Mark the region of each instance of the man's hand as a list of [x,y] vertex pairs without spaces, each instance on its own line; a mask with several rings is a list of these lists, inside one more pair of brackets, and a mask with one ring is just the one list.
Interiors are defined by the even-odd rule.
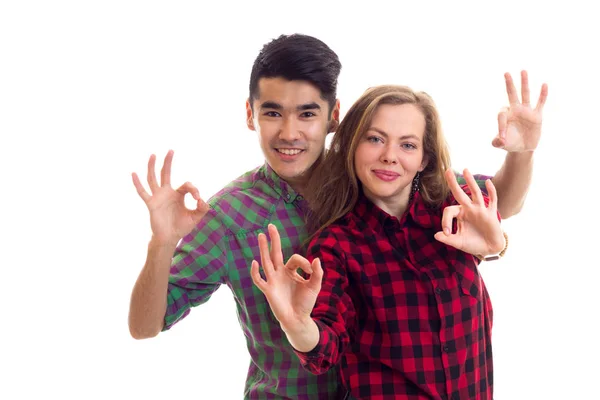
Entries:
[[[152,195],[148,194],[141,183],[136,173],[132,173],[133,183],[138,193],[147,206],[150,214],[151,226],[154,239],[161,243],[166,243],[176,245],[179,240],[191,231],[208,211],[208,205],[201,199],[197,188],[188,181],[176,190],[172,188],[170,183],[171,167],[174,152],[170,150],[166,155],[161,172],[161,184],[157,182],[155,171],[155,154],[151,155],[148,164],[148,174],[147,179]],[[196,210],[188,210],[183,199],[188,192],[197,202]]]
[[506,88],[510,106],[502,110],[498,115],[498,135],[493,139],[492,144],[494,147],[501,148],[509,152],[523,152],[532,151],[537,148],[541,136],[542,120],[542,111],[548,95],[548,86],[543,83],[539,98],[535,108],[532,108],[530,104],[530,94],[527,71],[521,71],[521,103],[519,100],[516,88],[510,74],[506,72],[505,76]]

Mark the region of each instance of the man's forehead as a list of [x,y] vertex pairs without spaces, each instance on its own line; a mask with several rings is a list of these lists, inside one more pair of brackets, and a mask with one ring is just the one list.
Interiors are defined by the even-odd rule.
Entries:
[[294,109],[312,104],[324,109],[327,103],[321,96],[320,90],[310,82],[299,80],[287,80],[283,78],[260,78],[258,86],[258,92],[254,101],[259,107],[264,104],[271,106],[276,104],[284,108],[290,108]]

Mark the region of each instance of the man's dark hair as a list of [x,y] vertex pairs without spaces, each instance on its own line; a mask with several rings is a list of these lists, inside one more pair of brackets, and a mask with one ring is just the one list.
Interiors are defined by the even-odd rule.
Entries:
[[280,77],[290,81],[300,80],[310,82],[320,90],[322,98],[328,102],[330,113],[335,104],[337,93],[337,83],[341,68],[341,64],[336,53],[329,48],[325,43],[313,37],[301,34],[294,34],[290,35],[282,35],[268,43],[264,45],[254,62],[250,79],[249,92],[249,99],[251,107],[254,99],[258,96],[258,83],[261,78],[271,78]]

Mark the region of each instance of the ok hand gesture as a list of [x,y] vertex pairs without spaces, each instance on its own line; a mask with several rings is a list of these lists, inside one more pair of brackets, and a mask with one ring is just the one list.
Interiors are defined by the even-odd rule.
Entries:
[[534,109],[530,103],[530,93],[527,71],[522,71],[521,74],[521,102],[511,76],[508,72],[505,76],[506,88],[510,105],[509,107],[503,109],[498,115],[498,135],[493,139],[492,143],[494,147],[501,148],[509,152],[522,152],[535,150],[539,142],[541,136],[542,122],[542,111],[548,95],[548,86],[543,83],[539,98]]
[[[498,253],[505,247],[505,239],[497,215],[497,196],[495,188],[490,179],[485,182],[489,195],[489,205],[486,207],[481,191],[472,175],[468,170],[464,169],[464,177],[471,192],[471,199],[460,187],[453,172],[450,168],[444,173],[452,193],[459,204],[447,207],[443,210],[442,221],[443,231],[435,234],[434,238],[445,244],[474,255],[485,256]],[[457,232],[452,234],[452,221],[457,218]]]
[[[133,183],[138,193],[149,209],[153,238],[163,243],[176,244],[183,237],[190,232],[208,211],[208,205],[201,199],[197,188],[189,182],[184,183],[181,187],[175,190],[171,187],[170,180],[173,153],[171,149],[166,155],[161,172],[161,184],[158,184],[155,173],[155,154],[151,155],[148,164],[148,174],[147,179],[152,195],[148,194],[141,183],[136,173],[132,173]],[[187,193],[191,194],[197,202],[197,208],[191,211],[185,206],[184,198]]]
[[[289,332],[299,330],[311,321],[310,315],[316,302],[321,286],[323,272],[319,259],[315,258],[312,264],[305,258],[297,254],[293,255],[284,266],[280,237],[275,226],[271,224],[267,227],[271,238],[271,250],[269,251],[268,241],[265,235],[261,233],[258,238],[261,260],[266,279],[262,278],[259,272],[259,263],[254,260],[251,267],[252,278],[257,287],[262,291],[267,299],[274,314],[284,331]],[[298,268],[311,275],[309,279],[305,279],[297,272]]]

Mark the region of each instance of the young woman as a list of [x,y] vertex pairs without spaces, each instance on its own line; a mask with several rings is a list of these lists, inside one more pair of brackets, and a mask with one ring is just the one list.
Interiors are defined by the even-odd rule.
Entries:
[[[489,196],[483,194],[469,171],[463,171],[467,184],[460,188],[451,169],[448,150],[434,103],[428,95],[402,86],[379,86],[366,91],[350,109],[336,132],[331,148],[305,193],[313,210],[311,222],[316,229],[308,248],[308,259],[296,254],[284,265],[278,231],[270,225],[271,251],[264,234],[259,237],[262,265],[266,279],[261,278],[257,261],[252,264],[253,280],[267,298],[274,314],[305,368],[317,375],[339,365],[340,377],[353,399],[492,399],[492,354],[491,347],[492,305],[477,267],[482,258],[503,254],[508,242],[501,229],[495,188],[489,180],[484,183]],[[298,267],[306,273],[300,276]]]

